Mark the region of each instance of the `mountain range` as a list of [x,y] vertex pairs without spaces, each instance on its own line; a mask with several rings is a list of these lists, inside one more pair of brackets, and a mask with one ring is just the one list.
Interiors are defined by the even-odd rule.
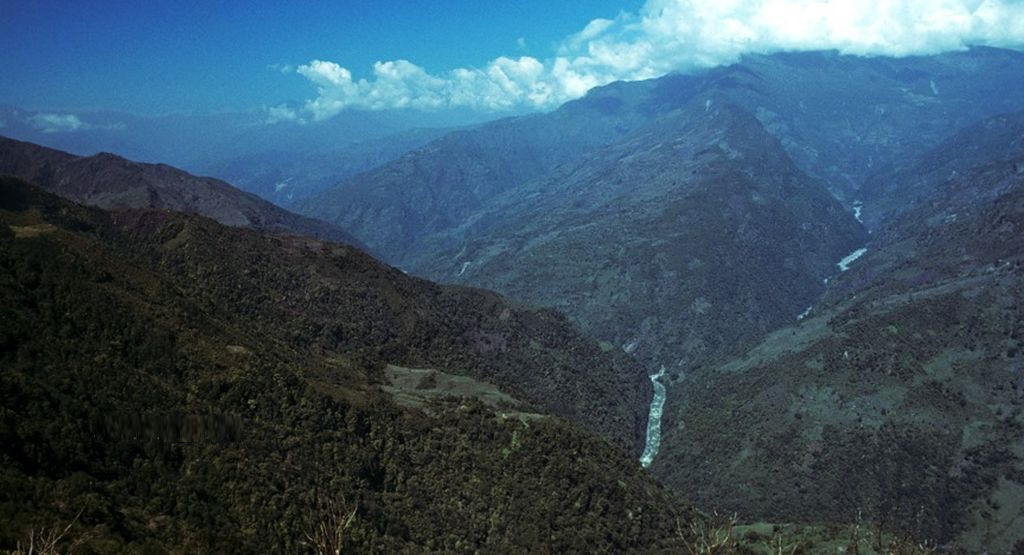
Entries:
[[[345,226],[393,264],[432,279],[490,288],[516,299],[561,310],[590,335],[637,358],[667,386],[663,442],[651,470],[677,492],[685,492],[704,506],[775,520],[852,522],[859,514],[928,539],[978,549],[993,544],[1010,550],[1022,538],[1012,531],[1023,506],[1015,493],[1015,455],[989,467],[969,485],[922,473],[913,454],[942,449],[931,472],[956,474],[955,454],[966,449],[1013,450],[1005,415],[988,412],[989,399],[970,393],[990,380],[1006,380],[1005,365],[986,363],[984,376],[959,376],[951,383],[889,368],[884,379],[857,377],[880,359],[903,360],[903,344],[884,335],[882,304],[866,304],[865,291],[896,279],[932,280],[988,271],[984,263],[967,258],[978,249],[1002,248],[1005,262],[1021,251],[1013,235],[984,228],[991,217],[1015,223],[1006,192],[1018,185],[1021,97],[1011,92],[1024,89],[1024,56],[1013,51],[974,47],[961,53],[897,59],[844,56],[829,52],[746,57],[735,65],[701,73],[603,86],[549,114],[502,121],[454,133],[351,179],[297,207],[300,211]],[[986,326],[1016,327],[1020,290],[1003,279],[977,286],[987,296],[930,304],[930,295],[901,292],[918,300],[890,317],[910,322],[909,341],[924,335],[956,352],[965,346],[949,315],[958,310],[996,319]],[[903,395],[920,387],[945,388],[939,397],[962,394],[972,418],[962,425],[995,430],[961,445],[937,435],[958,418],[932,397]],[[932,225],[939,218],[959,219],[963,226],[939,232]],[[843,476],[865,466],[874,468],[852,487]],[[863,337],[858,349],[872,354],[855,360],[848,336]],[[761,361],[793,350],[800,363]],[[1004,517],[977,506],[995,496]],[[914,353],[920,367],[942,352]],[[949,325],[925,334],[931,317]],[[984,356],[1005,357],[1006,348],[995,346]],[[949,206],[976,207],[970,216]],[[857,361],[834,369],[835,358]],[[998,179],[984,167],[1006,172]]]
[[[196,174],[212,176],[283,206],[321,191],[354,174],[374,167],[456,128],[488,121],[495,116],[454,109],[437,112],[406,110],[369,111],[351,110],[324,121],[276,119],[266,110],[204,114],[174,113],[151,116],[111,110],[81,109],[29,109],[0,105],[0,135],[83,156],[111,151],[134,161],[169,164]],[[301,105],[291,104],[285,107],[292,112],[301,110]]]
[[[852,200],[868,175],[925,151],[965,124],[1024,104],[1018,97],[1000,92],[1024,88],[1024,55],[1010,51],[976,47],[963,53],[905,59],[865,58],[827,53],[786,54],[747,57],[739,64],[692,75],[673,75],[650,81],[612,84],[547,114],[508,119],[447,135],[296,206],[301,212],[346,227],[389,262],[429,278],[491,288],[520,300],[560,308],[592,335],[621,347],[631,346],[653,372],[665,364],[673,374],[685,371],[692,361],[733,350],[796,317],[824,292],[823,281],[837,271],[834,263],[861,247],[867,235],[854,217]],[[724,188],[715,153],[750,177],[746,190]],[[711,136],[722,111],[747,114],[748,123]],[[681,201],[680,193],[697,194],[693,176],[703,177],[710,194]],[[771,181],[805,181],[802,187],[772,190]],[[757,155],[744,148],[770,140],[776,142]],[[667,208],[675,201],[692,213],[674,215]],[[856,208],[875,218],[873,200]],[[851,122],[860,128],[839,132],[834,127]],[[705,133],[694,130],[701,117],[707,117]],[[933,92],[953,75],[956,85]],[[813,187],[811,175],[827,179]],[[831,200],[822,188],[845,200]]]
[[736,343],[755,338],[793,319],[824,290],[823,280],[835,271],[834,262],[860,246],[867,236],[857,222],[823,187],[794,166],[778,143],[753,117],[718,98],[698,97],[689,105],[637,130],[616,146],[603,148],[499,199],[493,211],[438,240],[438,247],[426,240],[422,255],[409,261],[411,270],[433,278],[487,287],[528,302],[558,308],[573,317],[586,332],[631,353],[653,370],[665,365],[673,376],[700,359],[732,350]]
[[[601,87],[550,112],[428,129],[346,112],[349,122],[382,122],[362,140],[339,139],[340,127],[314,127],[327,144],[305,149],[302,128],[283,124],[276,143],[263,127],[232,136],[238,144],[195,163],[252,191],[160,164],[138,163],[107,153],[83,157],[0,137],[0,284],[6,316],[0,329],[3,459],[0,547],[16,544],[27,530],[68,520],[94,551],[294,551],[304,548],[301,531],[346,514],[344,549],[395,552],[707,552],[716,541],[725,553],[927,552],[1010,553],[1024,549],[1024,270],[1024,53],[974,46],[943,55],[888,58],[817,52],[750,55],[729,66]],[[712,515],[738,514],[742,525]]]
[[490,200],[598,149],[617,143],[642,126],[651,125],[674,110],[716,95],[757,118],[768,133],[777,138],[797,166],[812,177],[822,178],[832,192],[849,203],[868,177],[893,165],[899,165],[932,148],[954,132],[985,117],[1024,109],[1024,99],[1006,92],[1024,89],[1024,54],[1014,51],[977,47],[960,53],[898,59],[846,56],[825,52],[746,57],[738,64],[694,74],[668,76],[648,81],[617,83],[593,89],[584,98],[567,103],[551,113],[511,118],[446,135],[375,169],[350,178],[296,208],[303,213],[340,224],[357,235],[389,261],[400,265],[423,237],[447,232],[487,210]]
[[0,137],[0,173],[17,176],[77,202],[108,209],[154,208],[205,215],[226,225],[246,227],[269,232],[305,235],[362,246],[353,236],[336,226],[294,214],[256,196],[239,190],[217,179],[197,177],[167,165],[137,163],[106,152],[84,158],[32,144]]
[[[317,530],[341,530],[335,549],[403,552],[549,549],[666,552],[697,549],[711,542],[754,553],[783,544],[825,549],[867,544],[857,529],[788,524],[743,526],[697,511],[656,483],[636,462],[652,390],[641,365],[613,348],[586,338],[554,310],[526,308],[487,291],[435,285],[382,264],[350,245],[219,224],[202,216],[149,206],[103,210],[78,205],[14,177],[0,177],[0,263],[5,270],[0,290],[6,317],[0,329],[1,389],[6,400],[1,428],[2,545],[54,539],[58,546],[102,552],[201,550],[240,552],[324,548]],[[912,545],[906,537],[882,531],[875,541],[893,548]],[[50,189],[67,196],[79,195],[73,180]]]

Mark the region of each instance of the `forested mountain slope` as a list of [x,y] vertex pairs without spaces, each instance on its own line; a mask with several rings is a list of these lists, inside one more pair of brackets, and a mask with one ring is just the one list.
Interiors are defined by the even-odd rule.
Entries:
[[[488,292],[436,286],[385,267],[352,247],[300,237],[271,237],[193,217],[149,210],[108,213],[75,205],[6,177],[0,188],[0,255],[2,303],[2,442],[2,545],[11,546],[33,527],[51,527],[74,521],[73,534],[97,550],[295,551],[307,530],[325,517],[328,500],[355,510],[345,549],[419,552],[431,550],[652,550],[677,542],[677,511],[663,492],[641,472],[633,455],[608,441],[636,448],[648,384],[641,368],[581,337],[559,315],[517,307]],[[595,439],[552,413],[608,438]]]
[[304,235],[343,242],[365,248],[359,241],[337,226],[295,214],[216,179],[197,177],[167,165],[138,163],[107,153],[81,157],[33,144],[0,137],[0,174],[15,175],[71,200],[106,209],[152,208],[199,214],[213,219],[225,225],[247,227],[265,232]]
[[[688,492],[698,504],[743,512],[750,518],[848,520],[859,516],[933,540],[979,552],[1014,552],[1024,546],[1024,319],[1021,310],[1024,293],[1024,152],[993,152],[989,160],[979,162],[979,153],[965,148],[946,163],[963,169],[936,187],[928,199],[895,218],[874,235],[864,256],[831,282],[828,295],[798,324],[775,332],[743,356],[709,363],[674,386],[681,397],[667,412],[662,453],[652,468],[673,489]],[[924,161],[955,154],[944,146],[923,156]],[[1006,126],[1006,118],[995,118],[980,128]]]
[[818,183],[802,173],[756,119],[717,96],[698,97],[690,104],[638,130],[619,143],[599,150],[493,201],[493,211],[426,245],[421,256],[409,260],[411,270],[436,279],[483,286],[538,305],[555,307],[571,316],[587,332],[635,355],[653,371],[664,365],[674,376],[695,362],[730,350],[792,320],[824,291],[823,280],[836,271],[835,262],[861,245],[866,236],[858,223]]

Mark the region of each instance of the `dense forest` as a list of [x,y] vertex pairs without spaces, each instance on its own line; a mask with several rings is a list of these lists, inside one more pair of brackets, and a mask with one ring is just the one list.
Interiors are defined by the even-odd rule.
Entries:
[[[355,514],[345,534],[345,547],[355,551],[488,550],[647,550],[678,541],[677,522],[684,515],[626,451],[554,417],[528,418],[495,410],[472,398],[431,400],[429,411],[405,409],[377,386],[384,380],[383,363],[395,355],[373,345],[341,349],[312,348],[297,329],[300,319],[275,325],[260,319],[258,307],[268,291],[241,290],[237,283],[176,269],[159,251],[176,249],[183,229],[198,225],[209,231],[220,227],[211,222],[164,212],[141,212],[116,216],[74,205],[7,178],[0,188],[0,252],[4,314],[2,325],[2,487],[0,545],[12,547],[32,528],[73,524],[70,534],[96,552],[212,551],[216,552],[299,551],[306,532],[329,516],[328,505],[347,507]],[[249,242],[252,249],[266,248],[268,240],[253,232],[220,228],[222,233],[192,236],[212,252],[228,237]]]

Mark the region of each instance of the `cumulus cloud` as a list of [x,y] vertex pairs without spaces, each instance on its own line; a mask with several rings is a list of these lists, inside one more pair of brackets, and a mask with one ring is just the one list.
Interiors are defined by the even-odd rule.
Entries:
[[618,80],[634,80],[656,77],[674,71],[685,71],[733,63],[746,53],[834,49],[846,54],[902,56],[958,50],[970,45],[1017,47],[1024,45],[1024,0],[648,0],[638,14],[623,13],[614,19],[594,19],[580,31],[564,39],[552,57],[543,61],[529,56],[497,58],[481,68],[458,68],[434,76],[406,59],[376,63],[369,78],[355,79],[348,69],[332,61],[315,60],[294,69],[317,87],[317,97],[305,103],[304,110],[314,119],[326,119],[349,107],[373,109],[404,108],[431,109],[463,107],[494,111],[529,108],[545,109],[584,95],[590,88]]
[[83,121],[77,116],[72,114],[40,113],[34,115],[29,119],[29,123],[37,129],[45,133],[71,132],[91,128],[91,126]]
[[513,109],[524,106],[548,106],[575,94],[563,89],[572,82],[560,80],[553,69],[546,68],[545,64],[533,57],[523,56],[518,58],[500,57],[490,62],[483,68],[460,68],[452,70],[442,76],[431,75],[422,68],[406,60],[387,61],[374,64],[371,79],[354,79],[350,71],[334,62],[318,60],[300,66],[295,70],[317,87],[317,97],[305,104],[304,109],[316,120],[328,118],[349,107],[372,109],[399,109],[406,108],[433,110],[451,107],[464,107],[496,111]]

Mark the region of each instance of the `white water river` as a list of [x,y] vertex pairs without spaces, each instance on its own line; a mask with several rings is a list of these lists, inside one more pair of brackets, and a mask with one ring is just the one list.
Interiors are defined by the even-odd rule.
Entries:
[[867,252],[867,248],[860,248],[844,258],[836,264],[841,272],[845,272],[849,270],[851,264],[862,256]]
[[661,419],[666,396],[666,388],[659,380],[665,376],[665,367],[662,366],[659,372],[650,376],[654,389],[654,394],[651,402],[646,437],[645,448],[640,458],[641,465],[645,468],[650,466],[658,452],[661,441]]

